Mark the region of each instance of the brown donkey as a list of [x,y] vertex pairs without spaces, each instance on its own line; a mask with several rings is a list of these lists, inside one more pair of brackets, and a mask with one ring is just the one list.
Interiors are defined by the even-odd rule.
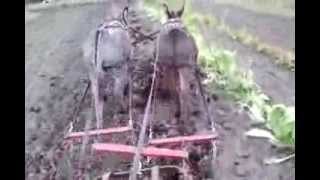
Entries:
[[[157,63],[160,73],[160,77],[157,84],[159,94],[165,97],[174,98],[178,105],[178,110],[176,113],[176,118],[185,123],[191,122],[189,118],[200,111],[190,107],[194,105],[193,96],[203,95],[202,92],[197,73],[198,68],[197,63],[198,50],[195,41],[182,22],[181,17],[183,15],[185,2],[183,0],[183,5],[181,9],[177,11],[170,11],[167,5],[163,3],[167,17],[167,21],[163,24],[158,37],[158,43],[157,48],[158,56]],[[198,129],[202,129],[205,127],[195,127]],[[188,131],[182,130],[182,132],[190,133]],[[199,106],[200,110],[203,106]],[[198,118],[196,114],[195,118]]]
[[[132,47],[128,31],[126,17],[129,8],[125,6],[120,17],[109,19],[99,26],[95,33],[94,42],[91,39],[91,44],[86,48],[91,50],[85,50],[85,58],[89,60],[89,75],[91,86],[94,104],[97,123],[96,125],[99,130],[103,125],[103,110],[106,99],[111,98],[116,101],[120,101],[120,109],[125,108],[126,100],[126,93],[128,86],[128,65],[130,58]],[[94,46],[93,50],[90,46]]]

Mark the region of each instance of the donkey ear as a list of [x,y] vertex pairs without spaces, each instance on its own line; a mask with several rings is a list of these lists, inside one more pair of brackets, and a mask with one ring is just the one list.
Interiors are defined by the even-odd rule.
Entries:
[[184,11],[185,4],[185,0],[183,0],[183,4],[181,9],[177,12],[177,16],[180,17],[181,17]]
[[168,19],[172,18],[171,17],[171,13],[170,12],[167,4],[163,3],[162,6],[165,8],[165,12]]
[[129,25],[127,24],[128,12],[128,6],[126,6],[123,10],[122,15],[122,19],[125,25]]

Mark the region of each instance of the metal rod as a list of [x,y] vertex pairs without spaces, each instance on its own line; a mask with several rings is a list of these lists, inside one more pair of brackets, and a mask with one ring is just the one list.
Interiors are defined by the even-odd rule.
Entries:
[[[146,106],[143,120],[142,124],[142,128],[139,135],[138,144],[136,152],[134,157],[133,166],[132,168],[130,180],[135,180],[137,179],[138,163],[140,160],[140,158],[142,147],[144,143],[145,134],[146,132],[147,122],[149,118],[149,114],[151,105],[152,95],[154,90],[154,86],[157,73],[156,73],[158,57],[158,54],[156,54],[156,57],[154,65],[154,69],[151,87],[148,99],[147,106]],[[157,51],[155,52],[158,52],[159,48],[159,38],[157,41]]]

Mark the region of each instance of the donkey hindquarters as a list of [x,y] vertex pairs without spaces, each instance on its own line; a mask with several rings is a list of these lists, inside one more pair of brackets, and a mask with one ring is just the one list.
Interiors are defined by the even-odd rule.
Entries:
[[[164,31],[160,32],[159,39],[159,48],[158,57],[159,55],[158,63],[162,68],[164,72],[166,71],[175,70],[178,77],[172,79],[178,79],[178,82],[176,82],[176,86],[178,86],[178,95],[179,95],[177,104],[179,105],[180,113],[179,111],[180,116],[179,120],[185,122],[189,122],[189,119],[191,112],[192,97],[190,95],[192,94],[190,86],[190,82],[185,74],[187,72],[191,73],[196,69],[197,65],[197,53],[198,51],[195,43],[192,37],[183,29],[172,29],[169,31]],[[164,76],[163,79],[170,79],[173,77],[165,77],[173,73],[163,73]]]
[[[112,23],[112,27],[108,27],[108,23],[104,28],[100,28],[97,32],[96,47],[92,54],[97,58],[92,58],[90,72],[90,79],[92,83],[92,91],[95,109],[96,118],[97,122],[97,129],[102,128],[103,124],[103,117],[104,101],[111,98],[120,105],[120,109],[125,109],[126,99],[126,90],[128,83],[128,65],[130,57],[131,51],[131,45],[129,37],[128,32],[120,26],[116,26]],[[116,109],[113,106],[112,109]]]

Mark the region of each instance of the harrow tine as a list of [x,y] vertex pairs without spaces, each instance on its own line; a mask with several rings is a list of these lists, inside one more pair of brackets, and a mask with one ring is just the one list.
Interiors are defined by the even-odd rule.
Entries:
[[111,172],[109,172],[105,173],[102,177],[102,180],[109,180],[111,175]]
[[159,180],[159,166],[154,166],[153,168],[152,166],[151,173],[151,180]]

